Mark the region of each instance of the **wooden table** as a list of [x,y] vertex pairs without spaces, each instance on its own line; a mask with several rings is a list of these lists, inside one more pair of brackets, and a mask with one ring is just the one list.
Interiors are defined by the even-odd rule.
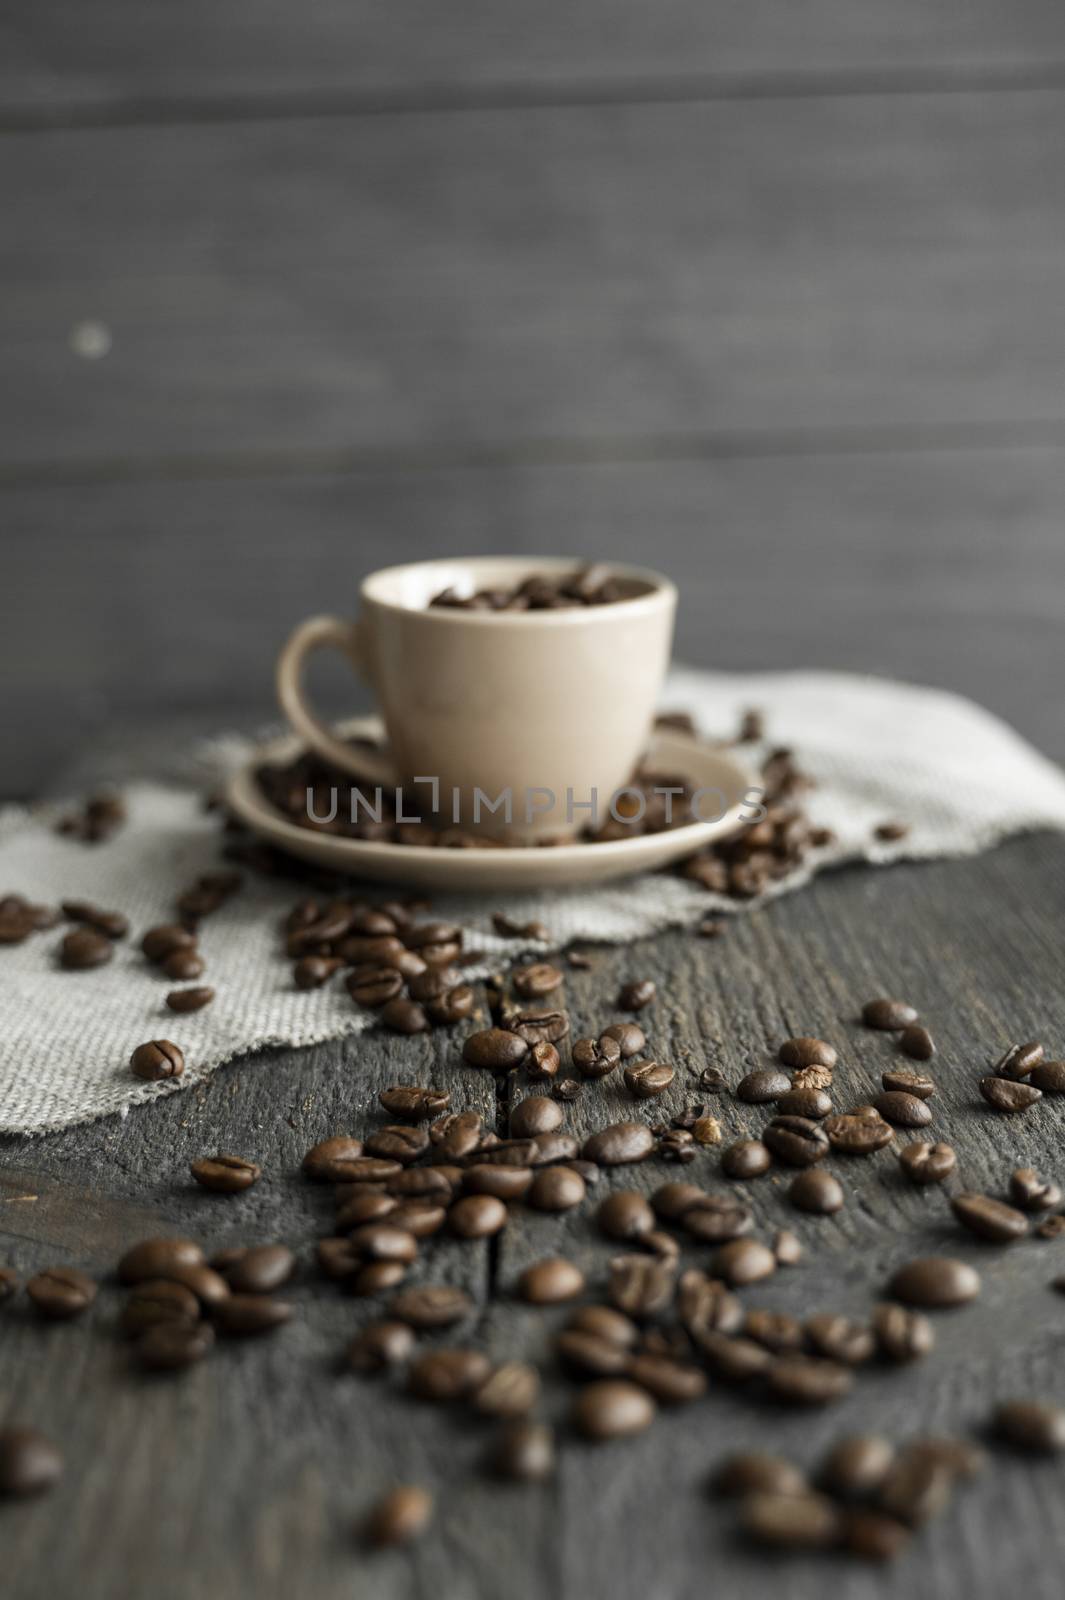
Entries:
[[[468,1336],[496,1356],[523,1354],[546,1362],[545,1414],[560,1422],[559,1476],[547,1487],[500,1487],[478,1471],[484,1425],[404,1397],[397,1384],[338,1372],[344,1344],[376,1308],[343,1296],[314,1272],[312,1237],[328,1225],[330,1197],[300,1178],[300,1155],[316,1139],[372,1121],[379,1089],[403,1078],[449,1087],[454,1103],[497,1114],[492,1082],[461,1064],[455,1037],[441,1031],[414,1040],[373,1033],[347,1043],[272,1052],[222,1068],[204,1085],[104,1122],[34,1141],[5,1140],[0,1173],[0,1253],[23,1271],[66,1260],[106,1276],[125,1245],[154,1231],[187,1231],[210,1245],[283,1238],[300,1252],[296,1321],[266,1342],[221,1346],[203,1366],[173,1380],[136,1375],[113,1327],[120,1292],[107,1280],[90,1315],[78,1324],[42,1326],[19,1301],[0,1313],[0,1398],[61,1441],[69,1469],[47,1499],[3,1508],[3,1564],[18,1599],[151,1593],[162,1600],[213,1591],[236,1600],[266,1595],[509,1597],[644,1596],[680,1600],[705,1590],[755,1600],[777,1582],[811,1598],[830,1580],[847,1600],[906,1592],[921,1600],[1025,1590],[1035,1600],[1058,1596],[1065,1535],[1059,1511],[1065,1468],[1000,1456],[889,1574],[822,1558],[772,1562],[736,1540],[731,1511],[705,1493],[713,1464],[739,1444],[782,1449],[808,1465],[840,1433],[875,1427],[901,1439],[924,1431],[980,1431],[995,1397],[1065,1392],[1060,1368],[1065,1302],[1048,1285],[1065,1267],[1063,1242],[980,1245],[954,1225],[941,1192],[909,1188],[887,1152],[867,1161],[832,1160],[847,1189],[846,1209],[834,1219],[799,1218],[782,1197],[790,1176],[781,1170],[747,1186],[760,1231],[793,1224],[807,1248],[804,1262],[744,1296],[750,1305],[866,1314],[895,1264],[916,1253],[949,1251],[980,1265],[985,1289],[974,1308],[937,1317],[938,1349],[912,1370],[869,1369],[843,1404],[809,1415],[766,1409],[721,1386],[631,1443],[594,1448],[572,1440],[564,1420],[573,1390],[550,1365],[550,1334],[562,1318],[515,1304],[513,1282],[526,1262],[558,1251],[573,1255],[601,1283],[610,1252],[589,1219],[595,1199],[563,1220],[518,1211],[497,1245],[438,1244],[426,1250],[416,1277],[464,1283],[479,1307]],[[649,1022],[654,1051],[679,1066],[669,1111],[691,1098],[690,1072],[714,1062],[734,1082],[788,1032],[816,1030],[841,1050],[834,1097],[843,1105],[867,1099],[896,1053],[890,1039],[855,1026],[859,1003],[880,991],[912,997],[939,1040],[935,1131],[957,1146],[960,1183],[1001,1193],[1011,1167],[1029,1163],[1061,1179],[1064,1108],[1049,1100],[1016,1120],[991,1113],[975,1092],[984,1064],[1011,1040],[1039,1036],[1057,1053],[1065,1039],[1061,954],[1065,920],[1065,840],[1039,836],[1012,842],[978,860],[835,872],[769,909],[741,917],[714,943],[677,931],[645,945],[595,951],[594,971],[566,976],[575,1033],[604,1024],[620,979],[650,973],[660,988]],[[353,1538],[354,1519],[395,1479],[430,1484],[440,1503],[434,1530],[415,1550],[368,1557]],[[265,1179],[244,1197],[220,1200],[191,1185],[189,1160],[220,1148],[246,1153],[264,1165]],[[578,1133],[630,1110],[622,1088],[590,1085],[566,1117]],[[685,1171],[655,1161],[603,1181],[648,1189],[679,1173],[720,1186],[713,1152]],[[725,1097],[718,1106],[729,1136],[761,1126],[765,1113]]]

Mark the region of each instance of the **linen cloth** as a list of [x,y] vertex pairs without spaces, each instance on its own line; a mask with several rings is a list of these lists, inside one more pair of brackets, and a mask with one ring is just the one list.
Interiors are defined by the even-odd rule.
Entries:
[[[139,936],[152,924],[173,919],[173,899],[198,875],[219,865],[219,820],[203,811],[195,787],[139,781],[124,791],[130,819],[111,841],[91,848],[52,831],[53,811],[10,808],[0,814],[0,893],[17,892],[38,903],[78,897],[127,914],[134,930],[107,966],[87,972],[60,971],[54,954],[63,930],[32,935],[24,944],[0,949],[0,1133],[38,1134],[109,1114],[195,1084],[236,1056],[274,1045],[306,1045],[373,1027],[375,1014],[356,1008],[339,981],[310,992],[295,991],[278,932],[279,918],[296,897],[293,885],[247,875],[244,889],[202,925],[201,944],[217,999],[200,1013],[177,1017],[163,1006],[170,983],[139,954]],[[806,798],[809,817],[836,837],[763,898],[790,892],[827,867],[859,859],[880,865],[903,859],[974,854],[1017,832],[1065,826],[1065,775],[1002,721],[960,696],[873,678],[823,673],[729,675],[677,670],[670,677],[664,705],[691,713],[703,734],[726,737],[748,707],[764,712],[768,748],[786,744],[817,785]],[[711,909],[740,913],[761,902],[730,902],[666,871],[598,887],[498,897],[434,897],[432,916],[460,921],[485,962],[466,971],[479,977],[534,943],[501,938],[492,930],[491,911],[546,924],[553,948],[577,939],[624,943],[694,921]],[[180,1043],[187,1063],[183,1077],[157,1084],[142,1083],[128,1071],[131,1048],[155,1036]],[[887,820],[909,824],[901,841],[877,841],[873,829]],[[246,759],[248,742],[218,739],[213,756]]]

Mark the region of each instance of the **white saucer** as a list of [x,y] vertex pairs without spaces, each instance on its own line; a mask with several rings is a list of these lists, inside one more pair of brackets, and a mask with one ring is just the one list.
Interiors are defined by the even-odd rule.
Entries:
[[[257,746],[248,761],[228,779],[226,800],[237,817],[262,838],[293,856],[360,878],[451,892],[520,891],[607,881],[658,868],[696,852],[711,841],[727,837],[752,818],[748,792],[756,783],[755,777],[733,750],[708,746],[673,729],[663,728],[654,733],[646,761],[651,770],[682,774],[695,785],[723,793],[728,808],[722,816],[711,797],[705,807],[714,813],[712,820],[691,822],[667,831],[602,843],[582,842],[553,847],[473,848],[448,849],[365,841],[311,831],[292,823],[266,799],[255,778],[256,769],[266,763],[292,761],[302,752],[303,744],[294,734]],[[344,721],[338,728],[343,737],[381,738],[381,724],[373,717]]]

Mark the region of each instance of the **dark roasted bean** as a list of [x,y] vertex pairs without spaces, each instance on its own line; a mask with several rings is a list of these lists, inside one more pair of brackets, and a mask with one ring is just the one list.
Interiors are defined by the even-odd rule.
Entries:
[[945,1309],[968,1303],[979,1294],[981,1285],[978,1273],[964,1261],[943,1257],[924,1257],[910,1261],[896,1271],[891,1281],[891,1292],[905,1304],[923,1309]]
[[640,1320],[658,1315],[671,1304],[676,1285],[676,1264],[673,1258],[649,1255],[625,1254],[611,1260],[608,1294],[612,1306],[627,1316]]
[[770,1151],[762,1141],[746,1139],[734,1142],[725,1148],[721,1157],[721,1169],[724,1175],[730,1178],[741,1180],[754,1178],[767,1172],[772,1163]]
[[548,962],[537,962],[518,968],[514,975],[513,981],[515,992],[521,997],[528,1000],[543,998],[559,989],[564,981],[562,972]]
[[647,1124],[635,1122],[621,1122],[611,1125],[590,1136],[585,1142],[581,1152],[584,1158],[592,1161],[601,1166],[611,1166],[641,1161],[652,1153],[655,1142],[653,1133]]
[[[403,975],[393,967],[383,966],[361,966],[346,978],[346,987],[351,998],[355,1003],[370,1009],[379,1009],[401,996],[404,986]],[[298,987],[316,987],[327,980],[332,972],[323,969],[331,966],[331,959],[319,957],[303,957],[293,974]],[[321,974],[314,983],[301,980],[301,968],[305,980],[312,976],[312,972]],[[307,970],[309,963],[314,963],[313,969]]]
[[877,999],[867,1002],[862,1009],[862,1021],[868,1027],[884,1031],[901,1031],[917,1020],[917,1011],[905,1002],[889,999]]
[[707,1243],[723,1243],[741,1236],[749,1231],[753,1222],[751,1210],[733,1195],[704,1195],[685,1209],[679,1223],[691,1237]]
[[756,1308],[746,1313],[742,1329],[744,1336],[753,1339],[775,1354],[796,1353],[802,1349],[804,1338],[803,1326],[798,1319],[787,1313],[773,1311],[762,1308]]
[[885,1121],[895,1126],[907,1128],[918,1128],[928,1125],[932,1119],[932,1113],[925,1100],[914,1094],[895,1090],[887,1090],[875,1097],[873,1104]]
[[173,1012],[180,1014],[194,1013],[206,1007],[215,997],[215,991],[212,987],[204,985],[185,989],[176,989],[169,992],[166,997],[166,1005]]
[[264,1294],[272,1292],[290,1280],[295,1270],[296,1260],[292,1251],[283,1244],[277,1243],[250,1247],[242,1250],[221,1267],[213,1263],[222,1273],[232,1292],[239,1294],[257,1293]]
[[600,1043],[608,1039],[618,1044],[622,1059],[628,1059],[639,1054],[645,1048],[647,1040],[644,1030],[635,1021],[624,1021],[612,1024],[603,1029],[599,1037]]
[[1014,1204],[1026,1212],[1038,1212],[1052,1210],[1062,1202],[1062,1190],[1055,1182],[1042,1179],[1033,1168],[1017,1168],[1011,1174],[1009,1182],[1010,1197]]
[[367,1520],[366,1539],[372,1546],[387,1547],[405,1544],[422,1536],[431,1522],[434,1508],[433,1499],[428,1491],[418,1486],[407,1485],[398,1487],[378,1501]]
[[583,1078],[597,1079],[605,1077],[615,1070],[621,1059],[621,1049],[616,1039],[605,1037],[599,1040],[587,1037],[575,1040],[571,1048],[571,1060]]
[[470,1348],[455,1347],[432,1350],[419,1356],[412,1364],[408,1373],[408,1389],[417,1397],[441,1403],[451,1402],[468,1397],[486,1380],[491,1369],[489,1360],[483,1352]]
[[217,1331],[224,1337],[253,1337],[271,1332],[289,1320],[293,1313],[293,1307],[287,1303],[262,1294],[232,1294],[212,1307],[212,1321]]
[[366,1139],[364,1149],[366,1154],[405,1166],[419,1159],[429,1149],[429,1136],[427,1130],[423,1127],[406,1124],[396,1124],[376,1128]]
[[969,1232],[990,1242],[1005,1243],[1026,1236],[1029,1225],[1024,1213],[989,1196],[974,1193],[964,1192],[951,1197],[951,1207],[955,1216]]
[[956,1158],[953,1148],[944,1143],[932,1143],[925,1141],[915,1141],[903,1147],[898,1153],[899,1163],[907,1178],[915,1184],[925,1185],[943,1182],[955,1170]]
[[1032,1069],[1028,1081],[1039,1093],[1056,1094],[1065,1094],[1065,1061],[1055,1060],[1041,1062]]
[[513,1359],[494,1368],[477,1388],[472,1398],[475,1409],[483,1415],[501,1418],[514,1418],[526,1415],[536,1403],[540,1390],[540,1380],[537,1367]]
[[558,1011],[540,1011],[536,1012],[520,1012],[508,1019],[508,1028],[530,1047],[537,1042],[548,1042],[556,1045],[569,1034],[569,1020],[566,1013]]
[[539,1169],[534,1175],[526,1196],[527,1203],[535,1210],[556,1213],[573,1209],[583,1201],[586,1191],[584,1179],[568,1166],[557,1165]]
[[789,1199],[796,1208],[813,1215],[830,1215],[842,1209],[844,1204],[844,1192],[838,1180],[831,1174],[822,1170],[811,1169],[799,1173],[789,1188]]
[[554,1433],[548,1424],[517,1420],[506,1423],[493,1443],[487,1457],[488,1470],[494,1475],[521,1482],[541,1482],[551,1477],[555,1467]]
[[150,1371],[174,1371],[183,1369],[205,1358],[214,1344],[214,1331],[207,1323],[191,1322],[183,1319],[160,1321],[151,1326],[137,1339],[134,1349],[135,1358],[141,1367]]
[[831,1070],[837,1063],[837,1052],[830,1044],[816,1037],[808,1036],[799,1036],[787,1040],[780,1046],[778,1057],[782,1064],[794,1069],[799,1069],[814,1066],[821,1066]]
[[626,1368],[626,1376],[648,1391],[658,1403],[670,1405],[686,1403],[698,1399],[706,1392],[707,1382],[705,1375],[699,1368],[688,1363],[644,1352],[629,1358]]
[[436,1159],[446,1161],[458,1161],[477,1149],[483,1133],[483,1121],[477,1112],[448,1113],[431,1124],[429,1130],[430,1141],[435,1148]]
[[770,1352],[753,1340],[729,1335],[710,1329],[698,1333],[694,1336],[701,1354],[716,1376],[723,1381],[743,1383],[760,1376],[767,1370],[773,1358]]
[[425,1009],[431,1021],[439,1026],[449,1026],[468,1019],[474,1014],[476,998],[474,989],[468,984],[460,984],[450,988],[439,999],[428,1002]]
[[165,924],[154,927],[146,932],[141,941],[141,950],[152,963],[161,963],[169,954],[178,949],[190,949],[195,947],[196,939],[194,934],[179,924]]
[[201,977],[206,969],[206,963],[196,949],[180,949],[172,952],[162,960],[161,967],[165,976],[175,982],[187,982]]
[[363,1154],[363,1146],[361,1141],[345,1135],[338,1135],[321,1141],[306,1152],[302,1162],[302,1169],[307,1176],[317,1181],[348,1181],[351,1164]]
[[551,1042],[539,1041],[530,1046],[526,1060],[526,1073],[529,1080],[539,1082],[552,1082],[557,1076],[560,1066],[560,1057],[557,1049]]
[[786,1355],[773,1360],[764,1373],[768,1389],[773,1398],[795,1405],[823,1405],[841,1398],[853,1387],[853,1375],[850,1369],[833,1361],[800,1355]]
[[130,1059],[130,1067],[135,1075],[147,1081],[157,1081],[182,1076],[184,1069],[184,1055],[178,1046],[167,1040],[155,1040],[140,1045],[133,1052]]
[[894,1069],[883,1072],[882,1079],[883,1089],[888,1092],[900,1092],[926,1101],[935,1094],[935,1084],[931,1078],[912,1069]]
[[635,1099],[644,1100],[656,1097],[666,1091],[672,1083],[675,1075],[673,1067],[666,1063],[650,1061],[634,1061],[624,1068],[624,1080],[627,1088]]
[[1016,1449],[1035,1454],[1054,1454],[1065,1451],[1065,1409],[1045,1401],[1031,1400],[1013,1400],[1000,1403],[994,1411],[993,1428],[999,1438]]
[[391,1302],[390,1311],[393,1317],[419,1329],[437,1329],[450,1326],[470,1315],[475,1308],[468,1294],[460,1288],[449,1285],[429,1285],[402,1290]]
[[751,1238],[740,1238],[727,1242],[719,1248],[714,1258],[713,1266],[714,1274],[733,1286],[741,1287],[761,1280],[772,1275],[778,1265],[772,1250],[759,1241]]
[[367,1325],[354,1339],[348,1347],[346,1359],[350,1369],[361,1374],[377,1372],[404,1362],[412,1355],[415,1345],[414,1332],[408,1324],[397,1321],[382,1320]]
[[895,1459],[895,1448],[889,1440],[878,1435],[854,1435],[839,1439],[832,1447],[821,1465],[819,1480],[828,1491],[844,1499],[863,1498],[873,1494],[883,1482]]
[[873,1331],[879,1353],[886,1359],[901,1364],[927,1355],[934,1346],[934,1330],[926,1317],[901,1305],[882,1303],[875,1308],[872,1320]]
[[776,1495],[803,1495],[808,1489],[806,1478],[799,1468],[784,1458],[758,1451],[743,1451],[727,1457],[715,1472],[712,1486],[718,1494],[729,1497],[740,1497],[760,1492]]
[[791,1089],[791,1081],[787,1074],[773,1069],[766,1069],[751,1072],[741,1079],[735,1091],[740,1100],[750,1104],[766,1104],[776,1100]]
[[993,1068],[994,1074],[1005,1078],[1020,1079],[1025,1077],[1044,1060],[1044,1046],[1036,1040],[1010,1046]]
[[74,1268],[60,1266],[43,1270],[30,1278],[26,1285],[26,1292],[40,1315],[50,1320],[68,1320],[82,1314],[93,1302],[97,1293],[97,1283],[86,1274]]
[[601,1377],[620,1375],[626,1370],[629,1354],[624,1347],[595,1333],[578,1328],[569,1328],[558,1335],[555,1348],[560,1360],[571,1370],[586,1376]]
[[574,1263],[562,1257],[550,1257],[532,1264],[521,1273],[517,1286],[519,1297],[531,1304],[542,1305],[558,1304],[574,1298],[582,1292],[585,1286],[584,1276]]
[[391,1031],[406,1035],[412,1035],[427,1031],[429,1026],[428,1018],[422,1007],[412,1000],[400,996],[387,1001],[379,1011],[380,1021]]
[[948,1502],[953,1482],[953,1474],[946,1466],[920,1453],[904,1450],[889,1469],[880,1486],[878,1497],[879,1509],[911,1526],[925,1522],[942,1511]]
[[450,1103],[450,1091],[415,1085],[396,1085],[380,1092],[379,1101],[385,1111],[401,1120],[416,1123],[439,1117],[447,1108]]
[[510,1115],[510,1134],[512,1138],[526,1139],[542,1133],[551,1132],[562,1126],[563,1114],[558,1102],[547,1096],[534,1095],[527,1097],[516,1105]]
[[986,1102],[998,1111],[1013,1113],[1024,1111],[1041,1098],[1042,1091],[1034,1079],[1036,1068],[1028,1080],[1013,1080],[991,1076],[981,1078],[979,1084],[980,1092]]
[[196,1182],[209,1190],[220,1193],[231,1194],[243,1192],[255,1184],[261,1176],[261,1169],[256,1163],[232,1154],[221,1153],[213,1157],[201,1158],[191,1164],[190,1171]]
[[781,1494],[758,1492],[746,1494],[741,1505],[741,1515],[744,1531],[756,1543],[776,1548],[809,1550],[830,1548],[841,1536],[842,1520],[840,1511],[829,1498],[806,1491]]
[[832,1113],[833,1103],[830,1096],[825,1090],[814,1088],[792,1088],[778,1098],[777,1105],[778,1114],[799,1117],[812,1120],[822,1120]]
[[860,1116],[852,1112],[828,1117],[822,1125],[832,1149],[838,1152],[854,1155],[870,1155],[893,1141],[895,1129],[878,1114],[873,1117]]
[[526,1041],[508,1030],[494,1027],[469,1035],[463,1046],[463,1058],[469,1065],[497,1072],[506,1072],[517,1066],[527,1054],[528,1046]]
[[915,1060],[926,1061],[932,1059],[936,1053],[936,1047],[932,1036],[928,1029],[917,1023],[911,1023],[902,1030],[899,1041],[903,1053]]
[[628,1011],[640,1011],[653,1002],[656,996],[656,985],[651,979],[644,979],[626,983],[619,992],[616,1003],[618,1009]]
[[797,1236],[790,1230],[779,1230],[774,1238],[773,1247],[774,1254],[779,1265],[795,1265],[802,1259],[802,1248],[801,1243]]
[[772,1119],[762,1133],[763,1142],[775,1157],[792,1166],[809,1166],[822,1159],[829,1151],[829,1141],[820,1124],[804,1118],[785,1116],[777,1116]]
[[574,1406],[574,1421],[579,1432],[589,1439],[597,1442],[630,1436],[644,1431],[654,1419],[656,1411],[655,1401],[645,1389],[625,1379],[606,1379],[586,1385],[581,1391]]
[[123,1284],[132,1285],[148,1279],[170,1278],[175,1268],[197,1267],[204,1264],[204,1255],[200,1246],[190,1239],[161,1237],[146,1239],[133,1246],[123,1255],[118,1264],[118,1278]]
[[469,1193],[490,1195],[506,1201],[523,1199],[530,1189],[533,1179],[533,1174],[529,1166],[512,1166],[488,1163],[478,1163],[466,1169],[463,1175],[463,1186]]
[[872,1357],[875,1347],[874,1335],[870,1327],[838,1314],[821,1313],[808,1317],[805,1327],[806,1336],[815,1353],[828,1359],[848,1365],[860,1365]]
[[508,1215],[507,1206],[499,1199],[487,1194],[470,1194],[452,1203],[448,1213],[448,1222],[452,1232],[463,1239],[475,1239],[489,1237],[496,1234],[506,1226]]
[[150,1328],[162,1323],[179,1323],[192,1324],[199,1321],[201,1313],[200,1302],[194,1293],[186,1285],[166,1280],[148,1280],[134,1286],[123,1307],[119,1324],[122,1334],[132,1338],[139,1337]]

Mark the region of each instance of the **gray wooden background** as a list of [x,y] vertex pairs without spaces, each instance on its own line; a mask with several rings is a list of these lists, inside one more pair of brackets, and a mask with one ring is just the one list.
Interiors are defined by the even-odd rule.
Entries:
[[[271,660],[290,622],[309,611],[352,604],[358,576],[392,559],[504,550],[645,558],[681,579],[680,654],[705,665],[860,667],[963,689],[999,710],[1055,755],[1065,756],[1065,652],[1065,10],[1047,0],[582,0],[530,7],[512,0],[302,0],[9,0],[0,16],[0,794],[26,795],[52,779],[74,746],[171,711],[253,722],[272,714]],[[77,354],[77,328],[101,322],[112,344],[97,360]]]

